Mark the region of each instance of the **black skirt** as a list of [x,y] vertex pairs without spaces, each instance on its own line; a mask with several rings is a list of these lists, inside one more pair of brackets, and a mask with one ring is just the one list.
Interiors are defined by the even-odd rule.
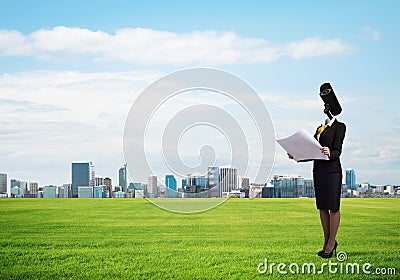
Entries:
[[340,207],[340,203],[342,180],[342,173],[313,172],[314,185],[315,191],[316,203],[317,209],[325,209],[334,211],[338,211]]

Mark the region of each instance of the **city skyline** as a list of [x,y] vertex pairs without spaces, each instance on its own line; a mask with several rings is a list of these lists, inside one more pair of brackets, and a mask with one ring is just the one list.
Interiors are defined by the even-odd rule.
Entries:
[[[119,183],[110,186],[111,188],[120,186],[125,193],[129,184],[155,185],[152,187],[155,189],[161,185],[169,188],[168,180],[173,178],[174,182],[171,189],[176,190],[182,187],[181,181],[189,177],[181,177],[170,174],[153,174],[148,176],[147,182],[136,182],[132,180],[126,172],[127,164],[123,164],[118,170],[117,180],[112,178],[112,176],[106,176],[95,174],[95,166],[93,162],[89,161],[70,162],[71,170],[70,168],[71,179],[70,181],[57,183],[45,184],[40,184],[40,180],[35,180],[31,181],[9,176],[9,174],[5,172],[0,172],[0,187],[2,191],[6,186],[8,195],[11,191],[11,182],[9,185],[8,181],[16,180],[27,184],[27,188],[32,189],[31,185],[35,185],[36,189],[47,186],[63,186],[71,184],[72,190],[76,187],[76,190],[72,192],[73,197],[77,197],[77,191],[78,185],[92,187],[102,185],[107,185],[104,181],[104,179]],[[370,184],[370,181],[359,182],[356,180],[355,169],[351,168],[347,168],[343,170],[343,179],[342,184],[347,185],[349,189],[355,190],[357,186],[364,184]],[[217,167],[218,173],[223,169],[228,169],[231,167],[225,166],[217,166],[213,167],[209,167],[207,171],[202,175],[199,171],[195,174],[188,174],[188,176],[204,177],[204,176],[208,178],[208,184],[212,187],[219,183],[218,175],[212,175],[216,172],[213,170]],[[312,179],[312,176],[308,177],[301,174],[295,174],[273,174],[264,182],[260,183],[248,181],[248,184],[253,184],[258,185],[263,184],[267,185],[277,176],[299,176],[307,180]],[[88,173],[89,179],[83,179],[82,184],[74,183],[73,174],[74,165],[77,169],[76,173],[82,173],[82,167],[84,169],[83,173]],[[400,184],[387,184],[371,184],[377,186],[400,186]],[[236,178],[248,178],[235,173]],[[74,181],[79,181],[83,178],[78,178]],[[97,183],[99,179],[101,179],[101,183]],[[216,181],[214,181],[214,176],[216,176]],[[158,193],[154,189],[154,193]],[[165,177],[165,180],[160,178]],[[120,184],[124,181],[123,185]]]
[[[89,159],[98,165],[97,174],[111,174],[116,183],[116,172],[124,163],[122,139],[127,114],[133,102],[149,84],[171,72],[194,67],[209,67],[224,70],[240,77],[258,92],[273,119],[275,139],[283,138],[303,128],[312,133],[324,120],[323,105],[318,95],[319,84],[330,81],[343,107],[343,113],[337,117],[348,127],[343,147],[342,164],[344,169],[351,167],[356,169],[359,182],[394,185],[399,183],[400,148],[397,142],[400,136],[400,117],[397,107],[400,98],[394,83],[399,75],[398,65],[400,61],[398,28],[400,21],[396,12],[400,6],[399,1],[389,1],[385,4],[341,1],[332,2],[282,3],[237,1],[230,3],[206,1],[191,3],[156,1],[142,3],[118,0],[108,3],[95,3],[72,0],[67,2],[38,1],[21,4],[18,0],[3,3],[0,21],[0,105],[2,118],[0,141],[2,159],[0,169],[11,177],[48,185],[56,181],[69,182],[69,173],[65,171],[68,162]],[[162,145],[158,138],[162,133],[164,121],[191,105],[211,103],[233,115],[245,132],[247,124],[233,101],[208,92],[204,94],[195,93],[177,96],[164,106],[154,116],[146,143],[149,158],[154,158],[154,169],[158,174],[164,167],[159,151]],[[182,160],[189,166],[198,166],[201,149],[205,144],[213,144],[217,165],[230,164],[229,142],[223,134],[211,127],[194,127],[183,135],[180,150]],[[275,164],[271,174],[301,174],[307,178],[311,177],[312,164],[291,162],[280,147],[275,146]],[[247,142],[250,148],[258,138],[250,136]],[[258,165],[255,161],[249,163],[251,169]],[[197,135],[209,135],[205,140]]]

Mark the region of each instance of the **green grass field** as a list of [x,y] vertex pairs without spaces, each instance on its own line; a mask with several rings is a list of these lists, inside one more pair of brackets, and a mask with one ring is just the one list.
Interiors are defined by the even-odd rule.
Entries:
[[[303,263],[314,263],[318,270],[322,264],[330,262],[317,257],[316,252],[322,248],[322,232],[314,199],[231,199],[211,210],[195,214],[177,214],[160,209],[144,199],[1,199],[0,204],[0,279],[244,279],[297,278],[304,275],[291,275],[287,267],[292,263],[297,263],[301,267]],[[339,244],[338,251],[346,251],[348,258],[347,263],[357,263],[361,266],[367,262],[372,264],[370,276],[360,271],[359,275],[345,274],[330,274],[327,266],[323,275],[311,274],[306,278],[331,279],[395,279],[400,277],[400,234],[399,219],[400,199],[342,199],[341,213],[342,219],[337,240]],[[273,273],[260,274],[256,268],[266,257],[269,263],[286,263],[287,275],[279,274],[275,266]],[[396,268],[396,276],[373,275],[375,268]],[[340,263],[333,257],[332,262]]]

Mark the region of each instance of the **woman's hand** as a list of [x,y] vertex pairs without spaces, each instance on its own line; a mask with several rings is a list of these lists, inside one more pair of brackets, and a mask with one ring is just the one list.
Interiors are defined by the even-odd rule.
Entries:
[[330,149],[327,147],[323,147],[322,146],[321,151],[323,154],[328,156],[329,158],[330,156]]

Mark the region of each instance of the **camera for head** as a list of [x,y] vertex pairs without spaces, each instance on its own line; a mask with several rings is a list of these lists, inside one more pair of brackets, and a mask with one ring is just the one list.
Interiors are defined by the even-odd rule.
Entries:
[[320,92],[319,94],[321,98],[324,102],[325,110],[324,108],[324,113],[327,114],[330,119],[332,119],[332,115],[336,116],[340,114],[342,111],[342,109],[330,83],[325,83],[320,86]]

